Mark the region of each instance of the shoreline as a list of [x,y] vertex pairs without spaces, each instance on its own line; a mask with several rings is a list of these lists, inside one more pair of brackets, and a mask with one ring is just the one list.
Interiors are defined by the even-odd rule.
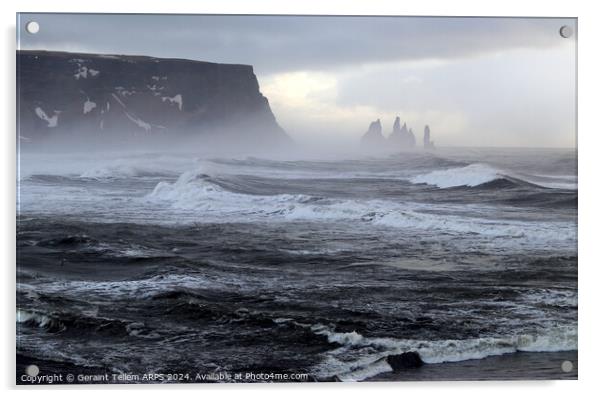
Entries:
[[[520,352],[491,356],[481,359],[433,364],[426,364],[419,368],[401,370],[383,373],[361,380],[361,382],[392,382],[415,381],[479,381],[556,380],[578,380],[578,350],[559,352]],[[32,383],[20,380],[27,365],[34,363],[40,367],[40,375],[53,374],[74,374],[89,375],[113,373],[107,369],[99,367],[90,367],[78,366],[68,363],[36,359],[27,355],[17,354],[16,379],[16,385],[32,385]],[[113,382],[92,382],[56,382],[52,384],[123,384],[123,381]],[[572,362],[574,368],[568,372],[564,372],[561,367],[562,363],[567,360]],[[151,382],[142,384],[156,384]]]
[[[578,380],[578,350],[573,351],[547,352],[518,352],[500,355],[489,356],[482,359],[469,360],[456,362],[447,362],[435,364],[426,364],[419,368],[409,369],[382,373],[372,377],[362,380],[362,382],[401,381],[491,381],[534,380]],[[564,372],[561,367],[563,362],[568,360],[572,362],[574,368],[568,372]]]

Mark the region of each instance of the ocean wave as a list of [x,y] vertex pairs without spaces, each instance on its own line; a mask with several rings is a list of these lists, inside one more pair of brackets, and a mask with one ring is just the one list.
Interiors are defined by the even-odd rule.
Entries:
[[408,180],[414,184],[425,184],[435,186],[443,189],[457,187],[461,187],[504,188],[513,187],[521,185],[530,185],[544,188],[567,189],[576,189],[576,184],[573,176],[528,175],[499,169],[483,163],[474,163],[466,166],[432,171],[428,173],[416,175]]
[[466,166],[467,163],[439,157],[426,153],[405,153],[399,156],[392,156],[386,159],[380,158],[375,159],[365,158],[350,159],[276,160],[249,157],[242,159],[229,159],[221,158],[196,160],[205,168],[218,171],[223,174],[236,175],[245,174],[267,178],[306,179],[324,179],[341,178],[345,179],[368,178],[402,180],[406,178],[411,170],[431,170],[435,168]]
[[450,206],[445,207],[446,214],[436,213],[436,206],[430,206],[381,200],[360,200],[325,198],[301,194],[255,195],[232,192],[224,188],[202,170],[183,173],[176,182],[160,182],[145,199],[166,205],[177,211],[182,211],[194,221],[225,222],[232,220],[255,220],[268,219],[272,221],[322,221],[337,220],[357,223],[358,226],[376,226],[421,231],[443,231],[450,234],[477,235],[489,238],[505,238],[504,244],[509,244],[512,238],[527,238],[537,241],[554,242],[573,242],[576,238],[576,229],[574,225],[561,222],[533,222],[509,219],[492,219],[481,217],[477,214],[467,215],[466,206],[456,214],[449,214]]
[[35,312],[28,311],[22,310],[17,309],[16,314],[16,323],[30,324],[42,328],[55,328],[58,324],[57,320],[47,315]]
[[206,173],[204,169],[184,172],[174,183],[162,181],[158,183],[153,190],[147,197],[149,200],[168,202],[173,207],[178,209],[204,211],[217,210],[234,212],[263,213],[278,213],[282,208],[281,204],[308,203],[320,199],[306,195],[293,195],[289,194],[275,195],[253,195],[233,192],[226,189],[216,183],[212,176]]
[[119,335],[123,336],[128,335],[133,337],[148,338],[157,338],[161,336],[148,328],[141,322],[113,319],[95,316],[89,316],[82,314],[58,313],[45,314],[40,312],[21,309],[17,309],[16,314],[16,319],[17,323],[23,324],[44,329],[50,333],[60,333],[68,331],[79,330],[87,332],[92,331],[96,333],[109,335],[112,337]]
[[77,299],[83,296],[91,296],[101,299],[150,299],[158,294],[183,289],[194,291],[209,290],[207,291],[219,290],[224,291],[252,289],[253,285],[249,280],[244,282],[249,285],[245,287],[243,281],[235,277],[229,278],[205,277],[201,275],[167,274],[163,275],[157,275],[142,279],[113,281],[73,280],[58,282],[41,283],[34,286],[23,283],[17,283],[17,290],[26,293],[31,290],[46,294],[59,294],[65,297]]
[[154,199],[172,201],[180,207],[187,207],[196,203],[206,198],[210,193],[220,193],[224,191],[215,184],[209,181],[210,176],[204,172],[196,170],[186,172],[180,175],[175,182],[171,183],[163,181],[158,183],[148,197]]
[[577,175],[560,175],[538,174],[529,174],[531,175],[523,177],[523,178],[530,183],[547,188],[559,189],[572,190],[577,190]]
[[173,253],[163,250],[153,249],[139,244],[120,242],[106,242],[95,239],[86,234],[69,234],[61,236],[46,239],[32,240],[24,242],[26,245],[43,247],[47,248],[65,250],[76,250],[82,253],[99,255],[117,258],[135,259],[158,258],[168,258],[173,257]]
[[542,223],[513,220],[500,220],[472,217],[449,215],[444,216],[436,214],[425,213],[414,211],[391,211],[383,213],[377,213],[372,222],[377,225],[382,225],[390,227],[408,229],[445,231],[447,233],[465,236],[476,235],[491,238],[504,238],[507,245],[513,239],[531,239],[548,242],[557,241],[568,241],[572,242],[576,240],[576,228],[572,225],[561,223]]
[[536,333],[494,337],[485,337],[461,340],[420,340],[385,338],[373,338],[365,337],[355,332],[338,333],[323,325],[314,325],[310,328],[315,333],[326,337],[330,343],[338,343],[342,346],[327,353],[325,360],[313,370],[321,377],[331,377],[335,375],[345,381],[358,381],[392,370],[386,361],[386,357],[390,355],[396,355],[406,352],[417,352],[425,363],[430,364],[449,362],[456,362],[518,352],[554,352],[576,350],[578,345],[578,336],[576,326],[559,326]]
[[411,178],[410,181],[415,184],[424,184],[433,185],[441,188],[462,187],[460,186],[475,187],[504,177],[499,170],[485,164],[472,164],[463,167],[440,170],[436,170],[425,174],[421,174]]
[[147,165],[146,166],[122,163],[122,164],[105,165],[92,168],[80,174],[79,178],[88,179],[94,179],[98,180],[105,179],[123,179],[135,177],[160,177],[172,174],[167,172],[164,169]]
[[85,234],[69,234],[57,238],[45,239],[40,240],[33,243],[37,246],[50,247],[65,248],[74,247],[82,245],[90,245],[99,243],[96,240]]

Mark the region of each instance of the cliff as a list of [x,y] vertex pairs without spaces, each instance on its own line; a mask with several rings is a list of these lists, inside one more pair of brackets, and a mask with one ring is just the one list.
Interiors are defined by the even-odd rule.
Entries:
[[287,143],[290,139],[277,123],[266,98],[260,93],[258,81],[251,66],[137,56],[80,54],[76,53],[36,51],[17,51],[17,104],[18,128],[22,144],[59,137],[71,139],[83,137],[83,141],[140,142],[150,137],[161,137],[176,141],[180,136],[195,137],[199,136],[228,137],[233,142]]

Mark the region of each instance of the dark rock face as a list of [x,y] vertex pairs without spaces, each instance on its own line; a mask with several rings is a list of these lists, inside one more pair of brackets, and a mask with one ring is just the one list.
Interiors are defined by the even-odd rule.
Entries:
[[388,364],[395,370],[400,370],[421,367],[424,363],[421,358],[419,354],[415,352],[407,352],[397,355],[389,355],[386,359]]
[[377,120],[370,123],[368,131],[362,136],[361,141],[362,146],[367,149],[372,150],[381,150],[386,147],[386,140],[382,133],[382,126],[379,118]]
[[388,139],[395,148],[414,148],[416,143],[414,134],[410,128],[409,132],[405,122],[401,128],[400,126],[400,118],[397,116],[394,123],[392,131],[388,138]]
[[249,141],[264,140],[272,142],[288,142],[288,137],[276,121],[266,98],[260,93],[257,79],[250,65],[221,64],[188,60],[116,55],[100,55],[38,51],[17,51],[18,126],[22,143],[33,142],[52,137],[79,137],[89,140],[100,137],[104,140],[139,142],[147,137],[162,136],[171,138],[183,136],[227,135]]

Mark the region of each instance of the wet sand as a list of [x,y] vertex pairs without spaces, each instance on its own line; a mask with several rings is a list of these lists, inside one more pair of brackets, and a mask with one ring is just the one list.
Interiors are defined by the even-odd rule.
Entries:
[[[545,352],[541,353],[527,352],[522,352],[497,356],[491,356],[483,359],[435,364],[427,364],[419,368],[380,374],[364,381],[441,381],[464,380],[578,380],[578,351],[566,351],[564,352]],[[568,360],[572,362],[574,368],[569,372],[564,372],[561,367],[563,362]]]

